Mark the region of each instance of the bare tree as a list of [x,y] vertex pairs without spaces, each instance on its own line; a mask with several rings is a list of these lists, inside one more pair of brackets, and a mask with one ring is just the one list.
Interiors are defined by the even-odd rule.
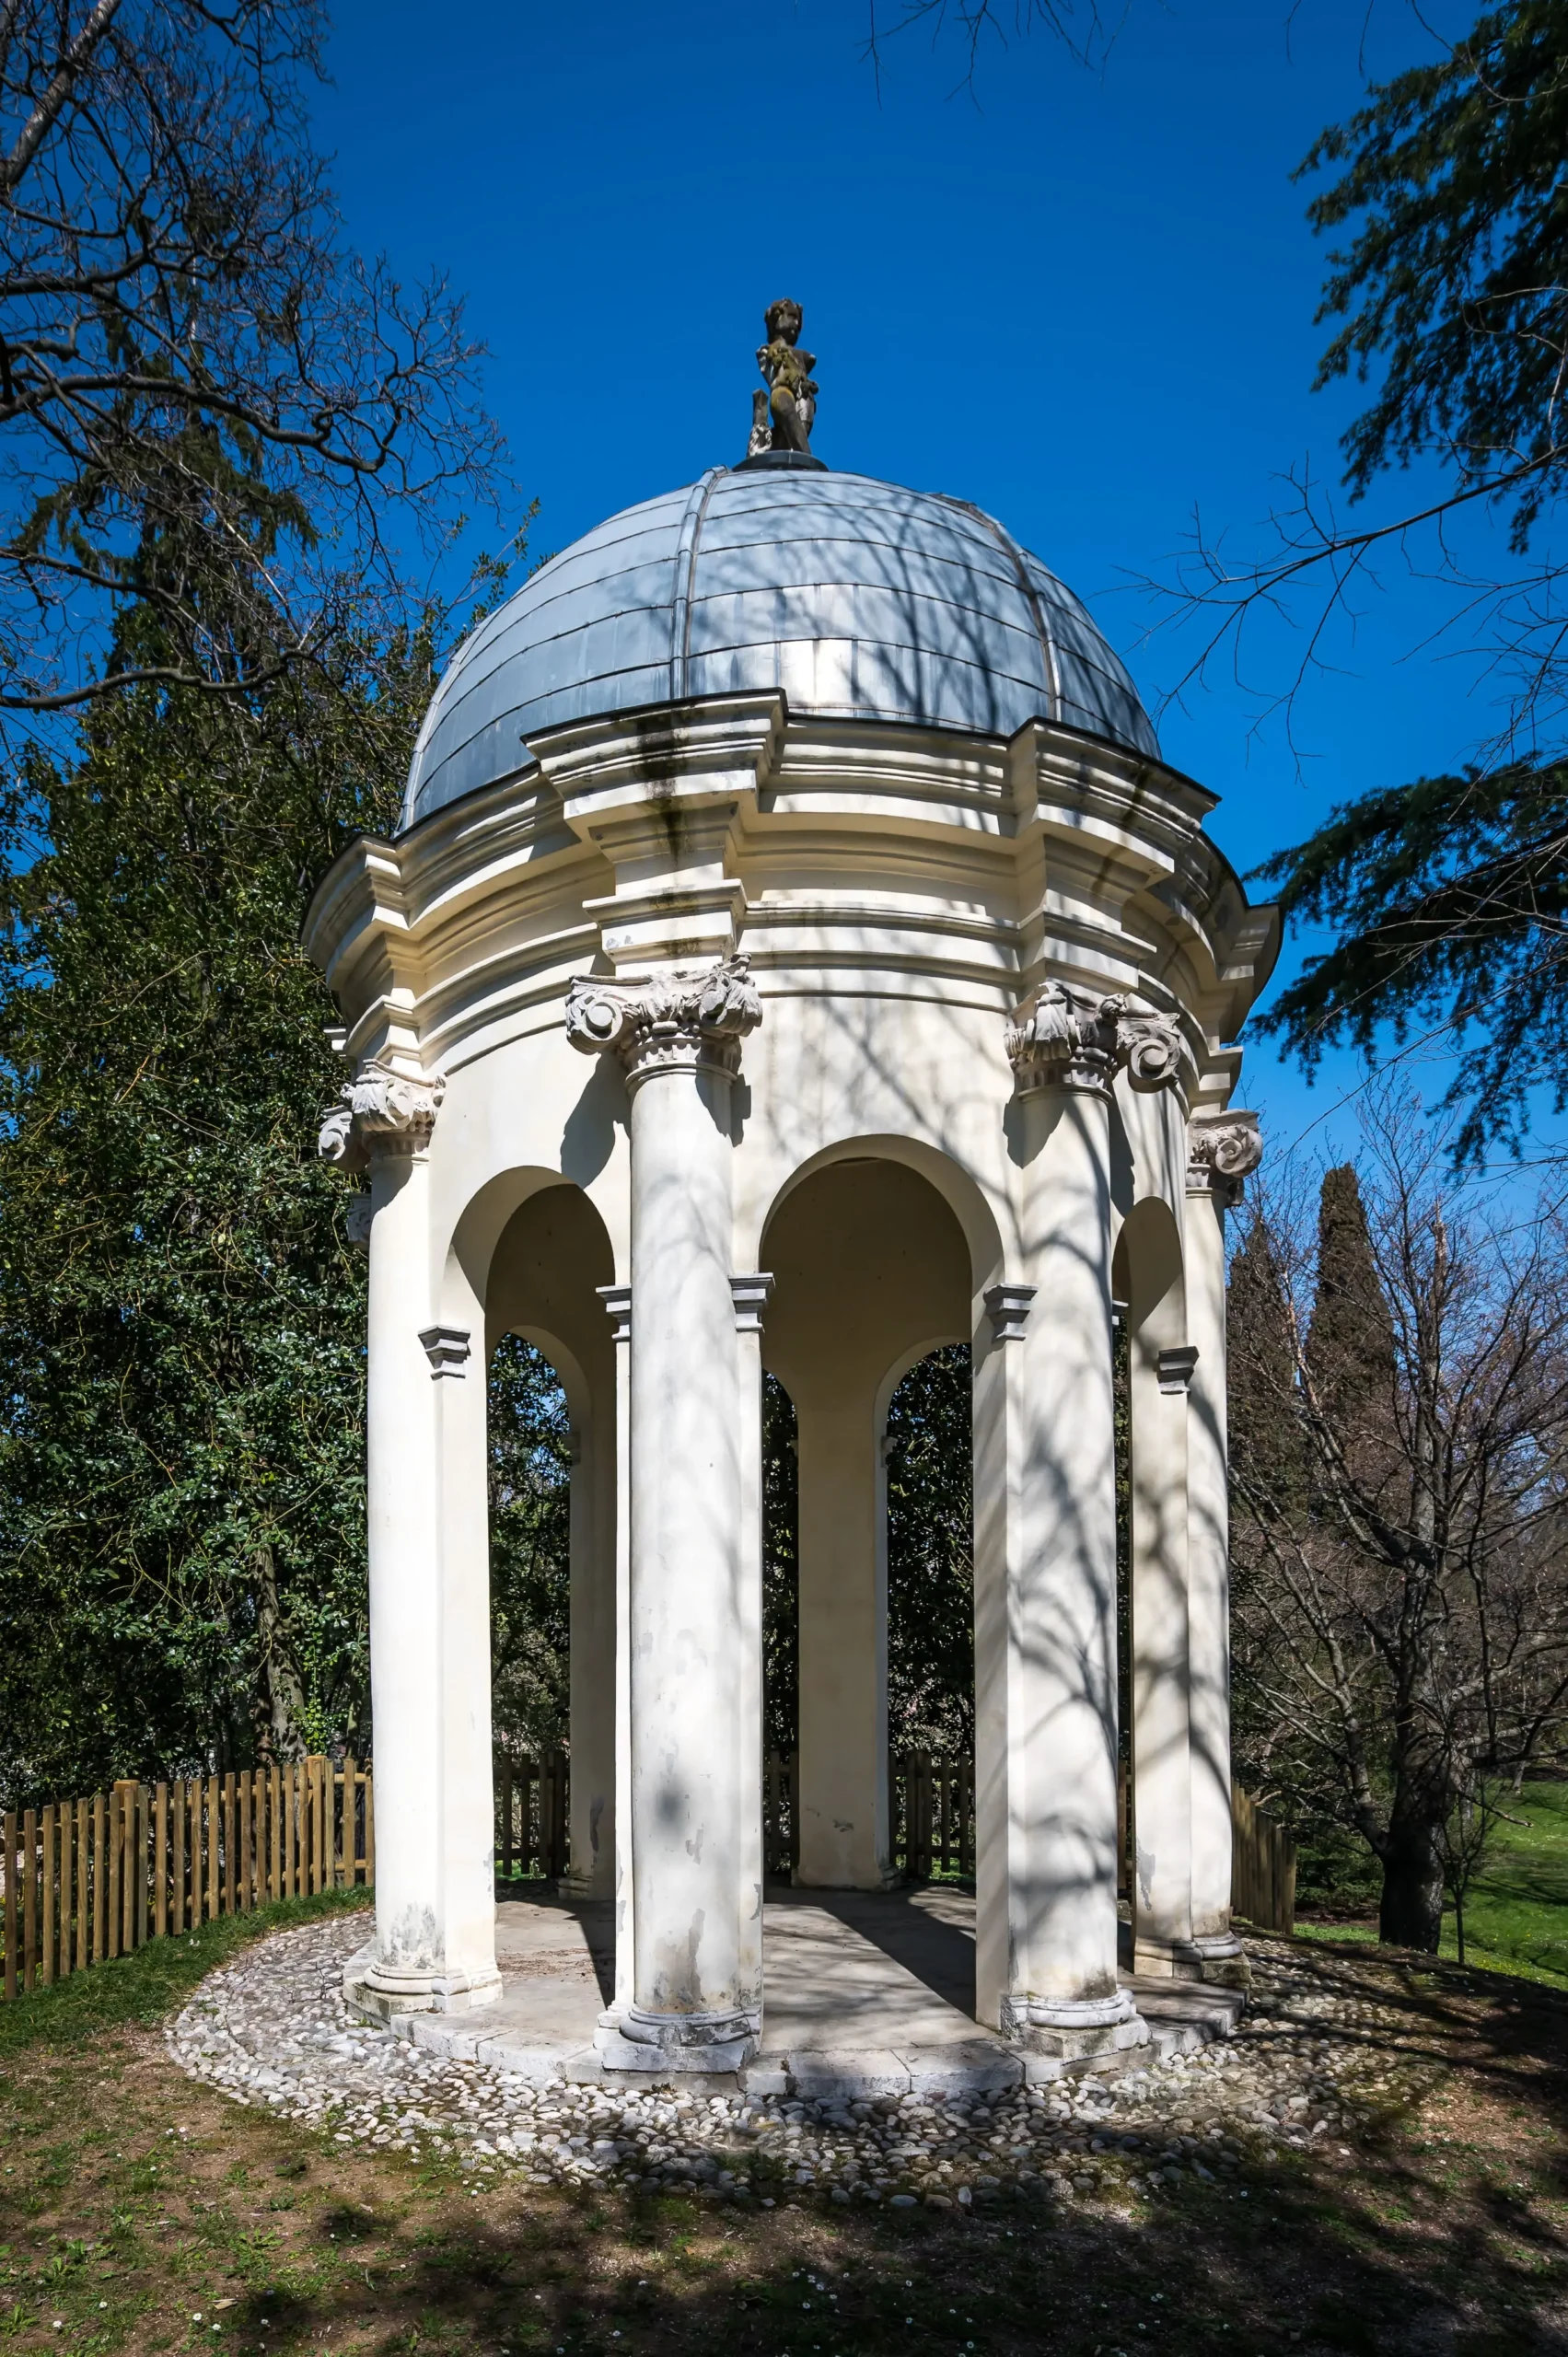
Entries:
[[892,38],[923,29],[934,49],[941,49],[949,37],[964,61],[958,87],[972,92],[987,44],[1006,48],[1009,35],[1020,41],[1040,29],[1054,37],[1079,64],[1089,64],[1104,58],[1127,11],[1125,6],[1110,13],[1101,9],[1098,0],[886,0],[879,10],[877,0],[866,0],[866,33],[862,53],[879,81],[885,47]]
[[1515,1225],[1443,1182],[1446,1142],[1411,1103],[1383,1090],[1367,1108],[1354,1203],[1365,1206],[1364,1245],[1346,1249],[1347,1172],[1338,1172],[1339,1242],[1300,1186],[1263,1198],[1250,1213],[1232,1268],[1231,1335],[1237,1685],[1249,1771],[1300,1815],[1332,1818],[1358,1831],[1382,1864],[1381,1935],[1402,1945],[1437,1948],[1453,1818],[1488,1783],[1562,1755],[1568,1703],[1568,1254],[1561,1215],[1550,1208]]
[[[61,711],[138,679],[247,690],[358,620],[398,572],[384,519],[394,499],[410,532],[437,517],[441,487],[488,482],[499,445],[475,398],[475,348],[443,284],[406,292],[384,266],[346,252],[306,116],[306,90],[319,70],[320,0],[0,0],[0,709]],[[134,610],[149,623],[144,644],[122,619]]]

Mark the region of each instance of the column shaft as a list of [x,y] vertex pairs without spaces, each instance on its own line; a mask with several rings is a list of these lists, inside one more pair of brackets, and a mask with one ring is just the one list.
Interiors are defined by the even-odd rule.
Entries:
[[426,1160],[423,1154],[382,1153],[373,1160],[367,1351],[367,1500],[372,1701],[377,1784],[377,1928],[373,1956],[350,1968],[358,2001],[381,2014],[484,2003],[500,1994],[494,1959],[493,1821],[482,1374],[465,1382],[436,1381],[420,1335],[432,1322]]
[[1020,1273],[1036,1293],[1016,1338],[993,1343],[977,1393],[977,1483],[1005,1474],[1006,1536],[987,1529],[977,1589],[977,1796],[980,1817],[978,1957],[981,2014],[1036,2051],[1069,2058],[1140,2041],[1147,2034],[1117,1980],[1116,1849],[1116,1529],[1111,1327],[1109,1103],[1102,1086],[1048,1085],[1028,1087],[1016,1102],[1026,1208]]
[[747,1813],[738,1774],[746,1720],[739,1364],[731,1284],[732,1217],[728,1075],[710,1068],[675,1062],[634,1075],[632,1123],[631,1713],[633,1863],[636,1930],[633,2006],[625,2026],[627,2042],[664,2048],[666,2067],[732,2068],[754,2048],[760,1998],[749,1935],[742,1937]]
[[1233,1833],[1230,1753],[1230,1690],[1225,1232],[1222,1191],[1205,1173],[1186,1197],[1186,1251],[1190,1333],[1199,1351],[1189,1399],[1189,1557],[1192,1821],[1192,1935],[1195,1964],[1206,1978],[1230,1980],[1246,1977],[1245,1959],[1231,1923]]

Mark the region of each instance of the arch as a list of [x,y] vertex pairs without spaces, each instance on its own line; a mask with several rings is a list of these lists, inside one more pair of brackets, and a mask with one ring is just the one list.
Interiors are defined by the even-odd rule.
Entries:
[[840,1164],[879,1160],[900,1165],[921,1177],[940,1195],[958,1224],[969,1255],[972,1300],[1005,1273],[1005,1252],[1002,1233],[991,1202],[972,1174],[950,1155],[926,1142],[893,1132],[874,1132],[841,1138],[803,1160],[779,1186],[767,1208],[759,1231],[757,1265],[766,1267],[767,1240],[784,1206],[796,1190],[824,1170]]
[[762,1242],[765,1263],[775,1280],[762,1337],[763,1364],[786,1387],[796,1413],[799,1881],[815,1887],[876,1888],[891,1879],[887,1782],[887,1591],[886,1481],[882,1448],[888,1402],[898,1379],[934,1346],[970,1343],[974,1283],[970,1243],[948,1199],[907,1154],[842,1151],[816,1157],[776,1199]]
[[598,1289],[614,1283],[613,1249],[603,1218],[584,1190],[557,1174],[525,1169],[502,1174],[481,1190],[463,1213],[453,1239],[451,1259],[482,1307],[486,1367],[503,1333],[517,1332],[546,1354],[566,1394],[574,1441],[570,1487],[570,1888],[587,1898],[608,1898],[613,1894],[617,1770],[618,1501],[618,1380],[612,1328]]

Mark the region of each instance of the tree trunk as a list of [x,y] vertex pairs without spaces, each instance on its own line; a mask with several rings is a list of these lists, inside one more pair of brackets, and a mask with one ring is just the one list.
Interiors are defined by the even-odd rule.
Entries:
[[1382,1943],[1436,1954],[1439,1947],[1446,1882],[1438,1846],[1439,1826],[1409,1819],[1392,1826],[1383,1850],[1384,1876],[1380,1905],[1379,1936]]

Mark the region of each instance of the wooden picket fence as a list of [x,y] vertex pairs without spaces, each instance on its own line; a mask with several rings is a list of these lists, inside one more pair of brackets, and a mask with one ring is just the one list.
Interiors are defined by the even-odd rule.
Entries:
[[4,1815],[0,1878],[0,1935],[4,1942],[4,1996],[6,2000],[222,1915],[246,1912],[265,1903],[375,1879],[373,1781],[370,1765],[317,1756],[295,1763],[145,1784],[129,1779],[91,1796]]
[[1292,1838],[1269,1817],[1239,1785],[1233,1784],[1233,1910],[1259,1929],[1289,1935],[1294,1933],[1297,1851]]
[[974,1871],[974,1782],[972,1760],[912,1750],[896,1757],[890,1762],[889,1790],[891,1848],[894,1862],[913,1879],[926,1880],[940,1873],[971,1877]]
[[547,1750],[538,1759],[496,1756],[494,1769],[496,1873],[499,1880],[539,1874],[551,1880],[565,1875],[569,1862],[569,1771],[566,1754],[559,1748]]
[[772,1750],[766,1756],[763,1803],[764,1825],[764,1875],[771,1879],[790,1881],[799,1863],[798,1764],[796,1753]]

